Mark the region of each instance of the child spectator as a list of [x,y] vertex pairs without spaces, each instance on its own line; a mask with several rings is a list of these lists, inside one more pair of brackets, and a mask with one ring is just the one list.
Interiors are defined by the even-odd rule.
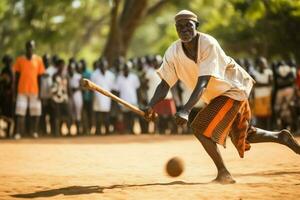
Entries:
[[69,108],[68,103],[69,98],[68,97],[68,90],[69,86],[68,85],[68,81],[67,77],[63,75],[63,71],[65,66],[65,64],[64,60],[60,59],[57,62],[57,71],[54,75],[53,78],[53,82],[52,86],[51,91],[52,96],[51,96],[53,112],[54,116],[54,128],[53,133],[54,131],[55,136],[57,136],[61,135],[61,126],[65,115],[65,119],[67,119],[67,126],[70,131],[70,121],[68,120],[70,116]]

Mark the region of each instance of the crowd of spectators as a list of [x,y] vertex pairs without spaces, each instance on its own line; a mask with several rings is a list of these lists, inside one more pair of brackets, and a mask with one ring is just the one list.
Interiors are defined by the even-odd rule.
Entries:
[[[2,59],[2,66],[0,76],[0,127],[2,137],[19,139],[23,137],[57,136],[91,135],[107,135],[116,133],[120,134],[153,133],[190,133],[189,129],[185,127],[177,127],[172,118],[176,112],[188,99],[191,93],[184,92],[183,85],[179,82],[172,88],[164,101],[156,105],[155,109],[160,118],[153,123],[149,123],[139,116],[114,102],[109,98],[98,93],[85,90],[80,87],[80,79],[86,78],[130,103],[141,108],[146,106],[160,81],[159,77],[155,71],[162,61],[161,55],[149,55],[126,60],[122,57],[117,58],[110,67],[105,57],[101,57],[93,62],[92,66],[88,66],[86,60],[73,58],[66,61],[57,55],[45,55],[40,57],[34,53],[35,47],[34,41],[28,41],[25,46],[25,54],[14,59],[9,55],[4,55]],[[270,65],[265,58],[259,57],[254,61],[247,59],[237,59],[238,63],[247,70],[250,75],[255,79],[256,83],[250,98],[253,118],[252,123],[261,128],[272,130],[286,128],[296,132],[300,129],[299,123],[300,117],[300,69],[296,67],[296,62],[292,60],[284,61],[273,61]],[[203,106],[200,102],[197,106]]]

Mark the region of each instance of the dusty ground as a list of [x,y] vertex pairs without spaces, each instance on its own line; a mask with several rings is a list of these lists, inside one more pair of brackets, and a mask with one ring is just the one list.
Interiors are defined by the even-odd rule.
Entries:
[[[209,182],[214,178],[216,171],[212,162],[196,139],[192,136],[111,136],[107,137],[90,137],[55,139],[44,138],[36,140],[26,139],[18,141],[0,140],[0,199],[20,199],[24,198],[47,199],[134,199],[142,200],[147,199],[181,199],[203,199],[300,199],[300,157],[283,146],[276,144],[254,144],[244,159],[240,159],[236,151],[229,141],[227,149],[220,148],[228,167],[238,182],[233,185],[221,185]],[[180,156],[185,162],[185,171],[179,178],[169,178],[164,171],[164,166],[167,160],[174,156]]]

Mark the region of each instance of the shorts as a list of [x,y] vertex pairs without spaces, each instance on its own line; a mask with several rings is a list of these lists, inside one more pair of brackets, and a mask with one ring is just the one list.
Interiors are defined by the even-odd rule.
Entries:
[[245,151],[250,149],[250,145],[247,139],[248,134],[248,130],[250,126],[249,123],[251,116],[250,108],[248,100],[242,101],[238,101],[225,96],[219,96],[214,99],[204,108],[198,112],[196,116],[192,121],[190,125],[193,131],[196,136],[201,134],[211,139],[215,142],[221,145],[226,146],[226,139],[229,134],[231,140],[238,151],[240,157],[243,157]]
[[38,97],[37,95],[31,94],[19,94],[17,95],[16,106],[16,112],[15,110],[16,115],[23,116],[25,116],[27,111],[28,105],[29,107],[29,112],[30,116],[40,116],[42,108],[41,107],[41,101]]

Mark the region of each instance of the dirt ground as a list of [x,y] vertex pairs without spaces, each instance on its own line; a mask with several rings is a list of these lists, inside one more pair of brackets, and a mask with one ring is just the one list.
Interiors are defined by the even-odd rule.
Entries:
[[[59,138],[23,139],[19,141],[5,140],[0,140],[0,199],[6,200],[11,199],[84,199],[136,199],[140,200],[149,199],[153,200],[178,199],[182,200],[217,199],[300,199],[300,156],[295,154],[287,148],[278,144],[253,144],[251,150],[247,152],[244,159],[240,159],[236,150],[228,140],[226,149],[220,148],[228,167],[238,183],[231,185],[222,185],[209,182],[216,176],[216,169],[200,144],[192,135],[176,136],[159,136],[155,135],[147,136],[130,136],[115,136],[67,138]],[[166,162],[175,155],[184,160],[185,169],[183,174],[176,178],[168,177],[164,170]]]

